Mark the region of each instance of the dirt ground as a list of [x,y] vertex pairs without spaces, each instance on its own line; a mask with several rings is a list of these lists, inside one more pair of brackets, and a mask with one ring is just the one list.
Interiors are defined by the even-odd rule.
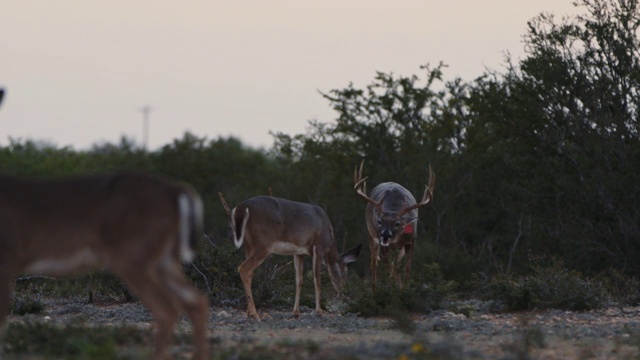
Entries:
[[[322,316],[316,315],[311,309],[303,308],[300,318],[294,318],[288,309],[259,309],[262,320],[256,321],[247,317],[242,309],[211,307],[210,335],[215,359],[456,359],[640,359],[640,307],[628,308],[614,308],[580,313],[555,310],[500,314],[493,314],[481,311],[482,306],[472,305],[465,315],[444,311],[437,311],[427,315],[405,315],[394,318],[367,318],[331,311]],[[78,318],[95,326],[134,325],[144,328],[151,327],[152,317],[139,303],[109,304],[88,304],[80,301],[56,300],[48,303],[44,313],[21,316],[10,315],[9,321],[45,321],[63,324],[77,322]],[[188,358],[190,346],[189,342],[175,347],[176,358]],[[189,333],[190,325],[186,319],[181,319],[177,329],[178,333]]]
[[314,314],[308,313],[297,320],[285,312],[266,311],[266,319],[259,323],[244,320],[242,312],[222,310],[213,315],[214,327],[213,336],[220,339],[223,346],[232,346],[242,343],[255,343],[265,345],[292,342],[314,342],[336,358],[381,359],[402,358],[403,354],[409,358],[470,359],[625,359],[640,358],[640,308],[611,309],[582,313],[558,311],[532,312],[513,314],[472,314],[468,316],[446,312],[436,312],[429,315],[412,316],[408,319],[393,319],[385,318],[363,319],[349,316],[329,315],[319,321]]

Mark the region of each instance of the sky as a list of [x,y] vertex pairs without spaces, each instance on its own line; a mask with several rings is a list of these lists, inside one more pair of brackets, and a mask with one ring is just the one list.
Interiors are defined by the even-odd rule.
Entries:
[[270,148],[274,141],[270,131],[294,135],[306,132],[309,121],[331,122],[338,116],[320,93],[349,86],[364,87],[372,81],[377,71],[404,76],[417,75],[424,79],[420,65],[446,63],[445,80],[459,77],[470,82],[488,69],[502,70],[507,52],[516,60],[524,56],[523,36],[526,32],[527,21],[544,11],[560,16],[579,12],[569,0],[398,0],[390,1],[368,0],[241,0],[237,1],[201,0],[178,1],[168,0],[143,1],[139,0],[22,0],[4,2],[0,16],[0,84],[6,92],[0,111],[0,145],[5,146],[11,140],[32,140],[60,147],[69,146],[77,150],[90,149],[94,144],[119,143],[123,136],[143,147],[145,138],[143,108],[148,106],[148,149],[153,150],[184,136],[185,131],[209,139],[232,136],[255,148]]

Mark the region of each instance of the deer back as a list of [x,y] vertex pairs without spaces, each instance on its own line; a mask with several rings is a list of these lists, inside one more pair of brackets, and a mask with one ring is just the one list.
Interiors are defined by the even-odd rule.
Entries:
[[246,241],[252,242],[251,246],[259,246],[258,243],[269,244],[280,244],[274,246],[273,252],[284,255],[293,254],[286,250],[288,245],[306,250],[308,254],[312,253],[311,248],[315,246],[326,251],[336,246],[330,221],[326,213],[320,206],[267,196],[256,196],[241,203],[233,210],[235,226],[238,237],[239,233],[238,225],[243,222],[248,210],[248,219],[246,223],[245,234]]
[[[4,176],[0,178],[0,253],[13,254],[11,258],[0,258],[0,266],[11,262],[16,271],[60,273],[77,272],[85,268],[107,265],[112,267],[125,260],[116,254],[127,253],[126,260],[139,255],[141,259],[169,251],[178,254],[193,245],[201,232],[201,205],[197,196],[191,189],[160,178],[138,173],[123,173],[119,174],[87,176],[49,181],[23,179]],[[182,220],[191,223],[192,228],[182,231],[181,226],[181,210],[183,206],[200,208],[200,214],[184,213]],[[177,241],[168,241],[167,234],[174,234],[176,239],[182,235],[189,244],[182,245]],[[158,238],[152,239],[155,234]]]

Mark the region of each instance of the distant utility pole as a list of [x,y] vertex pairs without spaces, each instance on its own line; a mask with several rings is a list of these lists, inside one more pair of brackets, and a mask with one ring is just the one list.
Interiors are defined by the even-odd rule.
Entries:
[[148,149],[149,129],[149,121],[150,113],[152,109],[149,105],[145,105],[141,108],[141,112],[143,113],[143,145],[145,149]]

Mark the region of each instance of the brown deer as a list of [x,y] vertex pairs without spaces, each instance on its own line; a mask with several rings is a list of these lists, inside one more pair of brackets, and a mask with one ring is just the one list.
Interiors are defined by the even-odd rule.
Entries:
[[318,315],[323,313],[320,302],[321,264],[325,263],[334,288],[339,295],[347,273],[347,265],[357,259],[362,243],[341,255],[338,252],[331,224],[326,212],[320,206],[268,196],[257,196],[244,201],[231,210],[227,204],[223,195],[219,193],[220,199],[229,217],[229,225],[233,235],[236,249],[244,245],[247,258],[238,268],[247,298],[247,316],[259,319],[253,299],[251,287],[253,272],[270,254],[293,255],[294,260],[296,292],[293,313],[296,318],[300,313],[299,304],[300,294],[303,278],[303,256],[309,254],[312,258],[316,305],[315,310]]
[[395,265],[405,258],[404,282],[408,281],[411,268],[411,261],[417,236],[416,229],[418,218],[418,209],[430,203],[432,199],[435,186],[435,175],[429,166],[429,179],[422,198],[420,202],[416,202],[414,196],[404,187],[394,182],[381,183],[374,187],[368,196],[366,189],[366,179],[362,175],[364,161],[362,161],[358,170],[357,165],[354,172],[354,188],[357,194],[368,201],[365,211],[365,218],[369,236],[369,244],[371,256],[371,273],[372,283],[374,287],[377,279],[377,268],[380,257],[380,251],[386,257],[389,251],[397,252],[396,258],[391,260],[391,276],[395,278],[401,287],[404,281],[395,272]]
[[0,176],[0,328],[4,324],[9,309],[14,278],[22,274],[33,273],[53,275],[73,275],[100,267],[108,269],[120,278],[151,312],[155,321],[154,359],[170,358],[169,348],[172,340],[172,331],[180,313],[185,311],[192,323],[196,359],[207,359],[209,355],[207,336],[208,301],[186,278],[180,263],[192,260],[194,247],[202,235],[203,208],[200,198],[190,187],[141,173],[120,173],[108,175],[95,175],[45,181]]

